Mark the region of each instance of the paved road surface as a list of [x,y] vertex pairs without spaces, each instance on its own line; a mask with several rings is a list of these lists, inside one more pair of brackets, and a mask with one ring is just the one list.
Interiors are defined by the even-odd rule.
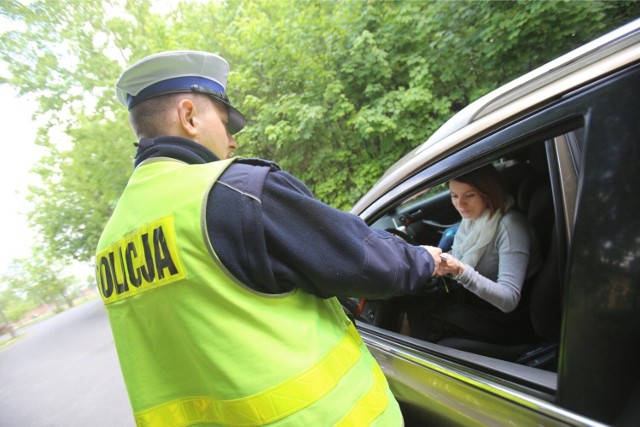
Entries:
[[0,350],[0,427],[132,427],[134,423],[116,355],[108,320],[101,301],[95,300],[76,307],[19,332],[20,339]]

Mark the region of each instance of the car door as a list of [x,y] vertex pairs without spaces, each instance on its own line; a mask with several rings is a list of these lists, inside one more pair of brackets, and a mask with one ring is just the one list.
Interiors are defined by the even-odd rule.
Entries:
[[[449,179],[488,163],[501,166],[514,191],[520,191],[531,176],[538,175],[540,186],[548,190],[551,219],[547,219],[546,239],[545,260],[548,269],[531,315],[536,315],[541,338],[517,355],[484,344],[455,343],[451,346],[425,342],[406,335],[402,322],[402,300],[362,302],[358,326],[364,340],[379,361],[402,408],[407,425],[591,425],[638,422],[637,406],[640,374],[637,351],[640,338],[640,234],[638,224],[637,168],[640,163],[640,117],[636,94],[640,93],[640,68],[636,65],[603,77],[578,90],[560,96],[511,121],[503,123],[459,144],[445,156],[429,163],[383,195],[360,215],[373,228],[387,228],[391,223],[407,227],[415,224],[428,229],[431,223],[446,224],[456,219],[443,214],[442,200],[447,194],[443,184]],[[412,230],[417,243],[435,245],[439,229]]]

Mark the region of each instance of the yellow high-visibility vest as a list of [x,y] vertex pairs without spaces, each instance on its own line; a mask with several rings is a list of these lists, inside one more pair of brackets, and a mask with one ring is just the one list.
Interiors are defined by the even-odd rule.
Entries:
[[335,298],[323,299],[299,290],[280,295],[263,294],[250,289],[235,279],[220,262],[209,240],[205,221],[207,199],[211,188],[232,160],[196,165],[163,158],[144,163],[136,168],[101,237],[96,254],[96,278],[108,314],[125,382],[137,425],[152,427],[206,425],[240,426],[269,425],[277,426],[364,425],[400,426],[403,417],[380,369]]

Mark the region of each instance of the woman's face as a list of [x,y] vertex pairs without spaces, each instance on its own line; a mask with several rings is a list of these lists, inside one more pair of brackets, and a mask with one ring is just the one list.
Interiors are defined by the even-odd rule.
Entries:
[[463,218],[474,220],[478,219],[483,213],[487,207],[487,203],[476,188],[471,185],[462,182],[451,180],[449,183],[449,187],[453,204]]

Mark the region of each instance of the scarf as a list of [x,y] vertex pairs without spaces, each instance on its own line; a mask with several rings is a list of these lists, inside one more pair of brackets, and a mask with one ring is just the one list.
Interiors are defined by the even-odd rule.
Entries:
[[[486,208],[481,216],[475,220],[463,218],[455,235],[452,250],[452,255],[462,262],[474,268],[477,264],[495,235],[499,223],[503,215],[500,210],[496,211],[490,218],[490,211]],[[513,198],[507,194],[505,201],[505,212],[513,206],[514,202]]]

